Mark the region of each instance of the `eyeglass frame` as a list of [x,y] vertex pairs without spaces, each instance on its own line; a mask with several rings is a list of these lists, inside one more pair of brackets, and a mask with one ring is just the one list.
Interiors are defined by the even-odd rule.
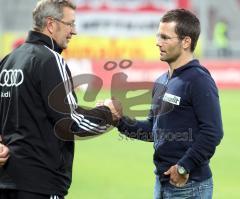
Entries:
[[170,40],[176,38],[180,39],[179,36],[171,37],[170,37],[166,35],[162,35],[158,33],[157,32],[156,37],[157,41],[161,41],[165,43],[166,43]]
[[69,2],[67,1],[69,0],[53,0],[54,4],[55,2],[58,3]]
[[75,29],[76,27],[76,26],[75,22],[66,22],[62,20],[55,18],[50,18],[61,23],[65,25],[71,27],[69,28]]

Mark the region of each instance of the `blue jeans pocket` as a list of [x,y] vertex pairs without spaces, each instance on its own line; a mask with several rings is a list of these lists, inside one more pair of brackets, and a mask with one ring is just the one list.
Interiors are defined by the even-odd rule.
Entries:
[[191,181],[188,181],[185,185],[181,187],[177,187],[169,183],[167,185],[165,188],[165,190],[163,194],[164,197],[162,198],[173,199],[178,199],[193,198],[194,193],[193,188],[193,183],[195,182]]
[[201,182],[193,181],[191,180],[186,183],[183,187],[177,187],[169,183],[165,184],[163,192],[163,198],[166,199],[211,199],[212,197],[213,186],[212,182],[212,178],[211,178]]

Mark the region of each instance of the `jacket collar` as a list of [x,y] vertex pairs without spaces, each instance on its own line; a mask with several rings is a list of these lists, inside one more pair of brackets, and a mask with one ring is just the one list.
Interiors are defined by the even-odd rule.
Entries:
[[45,45],[51,49],[59,53],[61,53],[63,49],[57,44],[55,40],[54,40],[50,37],[40,32],[34,31],[29,31],[28,38],[27,36],[26,43],[30,43],[41,44]]
[[[208,70],[199,63],[199,60],[195,59],[194,59],[190,61],[184,65],[176,69],[174,69],[172,76],[172,77],[177,76],[183,72],[184,71],[189,69],[193,67],[197,68],[210,74]],[[169,76],[169,73],[166,74]]]

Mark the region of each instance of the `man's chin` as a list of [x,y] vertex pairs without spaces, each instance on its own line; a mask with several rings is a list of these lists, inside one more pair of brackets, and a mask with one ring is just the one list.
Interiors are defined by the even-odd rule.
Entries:
[[63,44],[61,47],[62,49],[66,49],[68,45],[67,44]]

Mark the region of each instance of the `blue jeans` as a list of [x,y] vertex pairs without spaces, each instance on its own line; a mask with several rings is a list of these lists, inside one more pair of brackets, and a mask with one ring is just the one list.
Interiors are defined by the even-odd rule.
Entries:
[[160,183],[159,178],[160,177],[156,176],[156,181],[154,191],[154,199],[212,199],[213,187],[213,183],[212,178],[210,178],[201,182],[194,181],[192,180],[188,181],[186,185],[182,187],[176,187],[168,182]]

